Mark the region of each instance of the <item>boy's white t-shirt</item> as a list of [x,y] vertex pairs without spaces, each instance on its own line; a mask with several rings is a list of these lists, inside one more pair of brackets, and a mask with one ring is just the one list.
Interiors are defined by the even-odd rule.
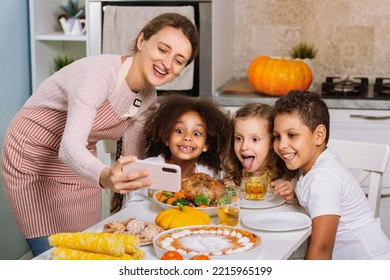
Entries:
[[307,210],[310,215],[311,219],[323,215],[336,215],[340,216],[340,220],[336,235],[332,258],[335,259],[390,259],[390,242],[381,228],[380,220],[375,218],[362,189],[351,172],[340,162],[336,153],[328,147],[318,158],[310,171],[305,175],[301,175],[297,183],[296,190],[296,194],[300,204]]
[[[147,188],[143,188],[135,191],[129,192],[127,196],[127,201],[125,205],[126,208],[130,202],[136,200],[144,200],[148,198],[148,195]],[[204,165],[199,164],[195,164],[195,167],[196,173],[204,173],[214,178],[218,178],[218,173],[215,173],[215,171]],[[144,159],[147,161],[152,161],[158,163],[165,163],[165,158],[161,155],[160,155],[156,157],[151,157]]]

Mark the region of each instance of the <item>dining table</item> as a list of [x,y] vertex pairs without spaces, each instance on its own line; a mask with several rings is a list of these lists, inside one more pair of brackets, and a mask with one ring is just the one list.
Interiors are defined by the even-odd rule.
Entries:
[[[252,226],[248,227],[245,216],[261,218],[265,216],[275,217],[275,221],[280,218],[290,219],[292,214],[303,215],[310,221],[304,208],[293,202],[283,201],[274,206],[272,204],[265,207],[252,207],[245,208],[245,204],[240,210],[240,222],[238,227],[248,230],[260,236],[261,242],[256,259],[263,260],[276,260],[299,259],[304,257],[306,248],[307,240],[311,233],[311,223],[298,227],[275,228],[275,229]],[[147,198],[143,200],[137,200],[128,202],[126,207],[114,214],[104,219],[100,222],[85,230],[88,232],[101,232],[105,224],[124,221],[130,218],[133,218],[153,223],[158,213],[164,210],[156,201]],[[153,244],[147,244],[140,247],[145,253],[145,260],[159,260],[154,250]],[[53,249],[51,249],[34,258],[36,260],[49,260]],[[210,225],[218,225],[218,219],[217,215],[211,215]]]

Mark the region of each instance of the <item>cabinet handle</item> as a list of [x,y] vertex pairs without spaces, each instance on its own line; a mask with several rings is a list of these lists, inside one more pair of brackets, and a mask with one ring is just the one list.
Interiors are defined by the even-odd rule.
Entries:
[[385,120],[390,119],[390,116],[373,116],[363,115],[359,115],[352,114],[351,113],[350,118],[356,118],[370,120]]

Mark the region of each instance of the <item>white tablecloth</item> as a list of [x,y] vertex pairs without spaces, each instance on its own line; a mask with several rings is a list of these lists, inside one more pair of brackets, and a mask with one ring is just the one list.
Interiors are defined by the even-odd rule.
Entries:
[[[245,227],[241,222],[240,226],[256,233],[261,237],[261,246],[257,259],[266,260],[280,260],[289,259],[298,248],[301,249],[293,256],[303,257],[304,255],[305,242],[311,233],[311,226],[299,230],[283,231],[268,231],[256,230]],[[154,202],[147,200],[142,201],[137,201],[130,203],[128,207],[98,223],[85,231],[101,231],[104,225],[105,224],[114,221],[123,221],[131,217],[146,221],[153,222],[156,216],[162,209]],[[298,205],[294,205],[285,203],[275,207],[264,209],[241,209],[241,217],[249,213],[258,212],[256,213],[273,212],[280,212],[280,215],[287,211],[303,213],[307,214],[304,209]],[[155,260],[157,257],[154,251],[153,245],[142,246],[142,248],[146,254],[145,260]],[[49,258],[51,251],[50,250],[36,257],[35,259],[43,259],[45,260]],[[216,224],[218,218],[212,215],[211,220],[211,224]]]

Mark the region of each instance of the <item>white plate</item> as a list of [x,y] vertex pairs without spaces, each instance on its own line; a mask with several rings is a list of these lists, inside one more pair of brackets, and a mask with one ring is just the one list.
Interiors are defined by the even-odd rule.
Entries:
[[[200,208],[195,208],[203,211],[208,214],[208,215],[213,216],[217,215],[218,212],[217,207],[198,207]],[[156,197],[156,194],[154,194],[153,197],[153,201],[158,204],[161,208],[166,209],[168,209],[173,208],[178,206],[174,206],[158,201]]]
[[293,212],[286,212],[280,211],[278,212],[251,213],[244,216],[241,221],[245,225],[250,228],[259,230],[270,231],[288,231],[306,228],[311,225],[311,221],[310,217],[305,214],[301,213]]
[[264,209],[273,207],[278,206],[286,202],[286,200],[281,196],[277,194],[269,193],[267,193],[266,199],[258,201],[250,200],[243,199],[241,202],[241,206],[242,208],[253,209]]

